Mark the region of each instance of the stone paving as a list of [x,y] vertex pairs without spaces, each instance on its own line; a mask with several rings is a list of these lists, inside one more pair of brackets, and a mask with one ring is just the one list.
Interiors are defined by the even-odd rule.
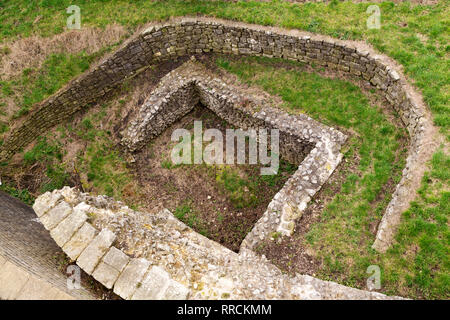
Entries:
[[85,288],[68,290],[67,285],[67,277],[60,270],[56,257],[61,255],[62,251],[42,225],[37,221],[36,216],[32,209],[28,206],[0,191],[0,299],[95,299],[94,295]]
[[46,281],[34,275],[23,268],[16,265],[0,255],[0,299],[7,300],[73,300],[77,298],[63,291]]
[[[67,229],[72,236],[63,246],[64,251],[73,252],[72,245],[76,246],[77,255],[72,256],[83,270],[124,299],[140,300],[145,299],[399,299],[399,297],[389,297],[379,293],[360,290],[302,275],[289,276],[283,273],[266,259],[245,248],[241,248],[238,254],[199,234],[177,219],[168,210],[152,213],[134,211],[121,203],[105,196],[92,196],[80,192],[74,188],[64,187],[63,189],[45,193],[37,199],[34,208],[43,223],[52,226],[51,233],[57,238],[61,232],[66,237]],[[46,215],[60,216],[53,211],[65,211],[71,207],[66,218],[53,227],[53,219],[46,219]],[[81,227],[78,219],[71,218],[74,215],[82,215],[84,223]],[[95,231],[95,236],[92,235],[86,225],[91,226]],[[87,237],[80,236],[84,232],[90,232]],[[65,227],[59,228],[62,223]]]

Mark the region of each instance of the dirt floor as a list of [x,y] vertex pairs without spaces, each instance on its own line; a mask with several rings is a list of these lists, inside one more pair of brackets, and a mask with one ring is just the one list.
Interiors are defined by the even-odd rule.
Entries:
[[[139,204],[139,211],[155,212],[167,207],[181,220],[203,235],[235,251],[239,250],[241,242],[264,212],[272,198],[282,187],[297,167],[281,161],[279,174],[269,179],[262,178],[259,174],[259,166],[239,165],[222,167],[202,165],[188,165],[174,166],[170,161],[170,151],[176,143],[170,140],[174,128],[183,128],[193,131],[193,120],[203,120],[203,130],[210,128],[217,128],[223,131],[227,127],[225,123],[213,113],[201,106],[167,129],[140,152],[134,155],[134,163],[127,163],[133,175],[133,184],[137,189],[123,194],[121,200],[129,204]],[[321,190],[313,199],[303,215],[296,223],[294,235],[290,238],[284,237],[266,243],[257,249],[282,270],[289,273],[300,273],[315,276],[322,268],[322,263],[307,246],[305,235],[313,225],[320,222],[322,210],[339,190],[342,182],[350,173],[358,174],[357,169],[359,161],[356,151],[354,158],[345,158]],[[118,144],[116,134],[127,124],[127,119],[143,102],[162,76],[182,63],[182,59],[176,63],[170,62],[145,71],[118,90],[93,107],[86,113],[78,113],[69,123],[74,128],[79,128],[82,121],[86,116],[100,112],[102,103],[110,103],[106,117],[94,125],[100,130],[113,132],[112,139]],[[45,178],[46,163],[38,162],[26,168],[19,154],[15,161],[4,173],[2,179],[20,190],[27,189],[34,196],[40,194],[39,188]],[[69,168],[76,168],[78,154],[84,152],[90,142],[80,139],[76,132],[66,131],[66,138],[57,138],[65,153],[61,162]],[[384,102],[377,99],[377,95],[369,91],[364,82],[356,83],[369,98],[374,105],[381,105],[389,119],[397,125],[401,125]],[[86,192],[99,193],[96,189],[82,189],[85,185],[81,181],[87,179],[83,173],[79,175],[76,170],[70,170],[70,175],[66,184],[78,187]],[[317,72],[325,77],[346,79],[338,75],[304,66],[300,67],[280,62],[280,68],[297,69],[307,72]],[[218,69],[214,62],[215,56],[205,55],[197,58],[212,69]],[[390,195],[396,187],[392,180],[385,187]],[[376,223],[370,226],[370,231],[375,234],[377,227]],[[376,205],[383,199],[376,199],[372,205]],[[352,132],[345,131],[346,135],[353,136]],[[57,136],[56,129],[52,131]],[[122,152],[118,146],[118,152]]]
[[141,188],[140,193],[145,194],[144,205],[145,209],[151,212],[165,208],[169,209],[180,219],[202,234],[218,242],[234,251],[238,251],[241,243],[244,238],[265,211],[270,201],[296,169],[296,167],[282,161],[278,175],[269,177],[260,176],[260,165],[208,165],[204,163],[200,165],[173,165],[170,155],[171,150],[177,142],[171,142],[171,133],[178,128],[184,128],[193,133],[194,120],[202,120],[203,130],[214,128],[221,130],[225,140],[225,129],[230,128],[225,122],[205,107],[197,106],[193,111],[167,129],[139,153],[135,155],[135,162],[133,166],[137,179]]

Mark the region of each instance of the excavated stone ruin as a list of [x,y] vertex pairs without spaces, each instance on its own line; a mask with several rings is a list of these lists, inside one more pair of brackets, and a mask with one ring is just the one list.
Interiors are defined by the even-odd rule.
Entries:
[[274,198],[262,218],[244,241],[245,246],[253,248],[261,241],[268,238],[271,233],[278,232],[291,236],[294,226],[294,220],[300,217],[311,198],[328,178],[342,159],[339,151],[347,136],[336,130],[325,126],[304,115],[292,116],[270,105],[270,101],[255,96],[238,86],[224,81],[197,62],[188,62],[164,76],[158,86],[140,108],[123,133],[122,143],[132,152],[141,148],[153,137],[158,135],[171,124],[189,112],[200,102],[230,124],[243,129],[253,128],[280,129],[280,156],[292,163],[301,165]]
[[[167,210],[151,214],[138,213],[108,197],[95,197],[67,188],[40,196],[33,207],[40,220],[59,246],[87,273],[125,299],[161,299],[168,298],[193,299],[216,298],[249,299],[299,299],[312,298],[335,299],[387,299],[384,295],[355,289],[303,275],[287,276],[263,257],[256,255],[252,250],[273,232],[292,234],[295,219],[299,218],[310,200],[328,178],[341,160],[340,148],[346,139],[345,135],[304,115],[288,115],[266,101],[261,100],[206,69],[199,63],[191,61],[167,74],[131,118],[122,133],[121,143],[131,152],[139,150],[145,143],[159,134],[169,125],[187,113],[199,102],[231,124],[241,128],[255,127],[278,128],[280,132],[280,150],[283,157],[300,166],[274,198],[261,218],[244,240],[238,254],[197,233],[178,220]],[[251,25],[208,18],[182,18],[150,26],[133,37],[109,57],[38,106],[25,120],[15,126],[0,149],[0,158],[5,161],[43,132],[93,103],[127,79],[150,65],[195,54],[207,53],[234,54],[276,57],[319,65],[348,77],[366,81],[393,107],[407,129],[411,140],[406,167],[379,226],[374,248],[384,252],[391,243],[402,212],[408,207],[412,189],[417,188],[424,170],[422,165],[431,155],[436,145],[432,140],[434,130],[427,110],[420,97],[408,83],[397,65],[388,58],[363,45],[300,32]]]

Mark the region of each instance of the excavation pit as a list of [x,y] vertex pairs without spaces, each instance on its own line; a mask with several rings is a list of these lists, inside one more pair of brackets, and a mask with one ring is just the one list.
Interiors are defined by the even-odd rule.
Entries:
[[[274,100],[266,94],[257,94],[253,89],[244,86],[224,72],[217,75],[195,60],[185,63],[162,78],[159,84],[142,104],[128,117],[129,121],[121,134],[121,142],[130,153],[142,156],[142,149],[166,131],[162,144],[167,146],[169,137],[176,128],[173,124],[187,116],[193,124],[196,112],[194,106],[205,105],[203,117],[214,119],[209,124],[226,130],[226,124],[235,128],[256,130],[277,131],[279,136],[277,140],[279,147],[277,152],[282,160],[281,171],[274,176],[262,178],[255,174],[256,167],[238,168],[219,168],[219,175],[216,170],[204,166],[206,176],[212,174],[216,185],[227,193],[232,203],[222,202],[219,208],[203,205],[215,200],[197,185],[185,184],[185,194],[171,205],[174,214],[189,225],[205,235],[209,233],[199,220],[192,207],[204,206],[209,216],[218,215],[208,225],[216,224],[212,237],[233,250],[238,251],[239,242],[245,237],[241,245],[252,249],[261,241],[276,234],[289,235],[293,232],[294,221],[299,218],[310,200],[332,173],[341,160],[340,148],[347,136],[336,130],[325,126],[304,115],[290,115],[276,107]],[[144,162],[136,167],[145,167],[174,169],[167,152],[158,151],[159,156],[165,157],[150,166]],[[230,206],[234,209],[227,217],[234,232],[222,233],[217,224],[224,219],[221,210],[229,210]],[[176,178],[169,179],[167,174],[162,186],[167,185],[168,193],[177,191]],[[241,220],[243,208],[252,206],[258,209],[247,212],[246,216]],[[188,170],[184,168],[183,173],[189,182]],[[144,159],[152,155],[151,150],[147,150]],[[272,145],[272,139],[266,138],[267,145]],[[147,182],[152,180],[144,175],[142,179]],[[155,201],[159,201],[162,197],[154,196]],[[152,189],[161,189],[161,183]],[[256,213],[266,207],[263,214]],[[248,183],[243,176],[251,177]],[[161,203],[157,203],[156,208],[161,209]],[[189,197],[194,191],[197,197]],[[295,164],[295,171],[289,163]]]
[[[265,211],[271,200],[296,170],[298,166],[281,159],[277,173],[273,175],[261,175],[261,163],[249,164],[249,140],[245,142],[246,164],[237,164],[236,150],[233,164],[226,164],[225,158],[226,154],[225,142],[227,134],[226,130],[232,128],[229,124],[205,107],[199,104],[193,110],[170,126],[134,155],[135,162],[133,166],[142,192],[146,195],[144,206],[149,211],[168,209],[178,218],[196,231],[238,253],[242,241]],[[200,164],[174,164],[171,158],[171,153],[174,147],[179,143],[171,140],[172,133],[179,128],[188,130],[191,134],[191,139],[194,139],[194,121],[202,122],[202,135],[209,129],[218,129],[222,134],[224,143],[223,148],[223,164],[208,164],[204,161]],[[212,142],[204,142],[202,151]]]

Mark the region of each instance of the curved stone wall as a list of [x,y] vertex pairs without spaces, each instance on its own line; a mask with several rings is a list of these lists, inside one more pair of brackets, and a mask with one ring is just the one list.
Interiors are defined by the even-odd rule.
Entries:
[[411,144],[402,178],[394,193],[379,227],[374,248],[381,251],[386,250],[392,240],[402,212],[407,208],[414,195],[411,191],[418,187],[425,168],[422,164],[429,158],[436,144],[431,140],[434,130],[429,113],[417,92],[408,84],[399,67],[387,57],[376,53],[371,47],[360,43],[339,40],[298,31],[251,25],[209,18],[180,18],[163,23],[153,24],[133,37],[119,49],[91,70],[74,80],[57,93],[42,103],[20,124],[13,129],[1,148],[0,159],[5,160],[9,158],[47,130],[96,100],[144,67],[181,56],[209,52],[274,57],[304,62],[325,67],[352,78],[362,79],[378,90],[398,114],[407,129],[411,139]]

